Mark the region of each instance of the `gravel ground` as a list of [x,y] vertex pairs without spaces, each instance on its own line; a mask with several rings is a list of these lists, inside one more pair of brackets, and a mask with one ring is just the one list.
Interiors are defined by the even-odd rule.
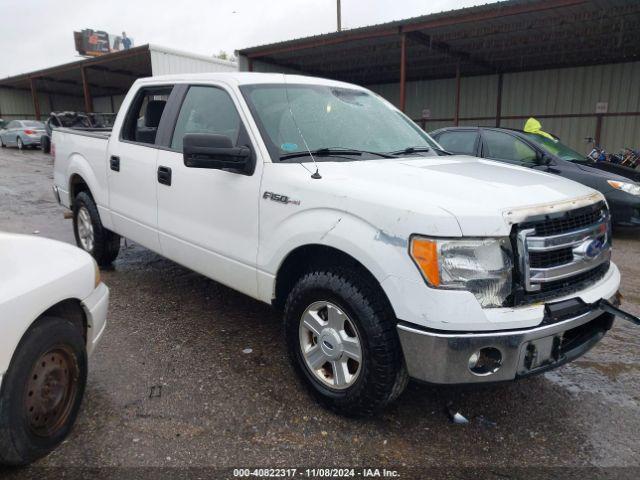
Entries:
[[[377,418],[356,420],[339,417],[318,406],[294,378],[283,345],[280,316],[268,306],[244,296],[138,246],[128,244],[110,271],[102,271],[112,295],[108,328],[90,364],[90,377],[82,411],[72,435],[51,455],[26,469],[3,471],[15,478],[28,478],[48,470],[41,467],[209,467],[216,468],[247,467],[336,466],[393,467],[413,473],[426,468],[464,467],[496,469],[518,467],[596,467],[638,478],[629,467],[639,468],[640,394],[640,330],[619,320],[604,341],[581,359],[552,372],[514,383],[480,387],[431,387],[412,383],[399,400]],[[63,220],[63,209],[56,204],[51,193],[52,158],[37,151],[0,150],[0,230],[41,235],[73,243],[71,220]],[[635,233],[617,234],[613,259],[623,272],[624,308],[640,315],[640,244]],[[453,425],[444,411],[450,401],[471,422],[467,425]]]

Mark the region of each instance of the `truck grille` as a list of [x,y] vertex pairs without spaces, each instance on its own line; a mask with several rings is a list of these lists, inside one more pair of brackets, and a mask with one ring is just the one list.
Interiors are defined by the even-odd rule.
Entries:
[[516,303],[531,303],[565,295],[583,289],[603,276],[608,269],[611,253],[610,217],[606,205],[602,202],[571,211],[529,219],[517,227],[516,235],[519,275],[521,287]]

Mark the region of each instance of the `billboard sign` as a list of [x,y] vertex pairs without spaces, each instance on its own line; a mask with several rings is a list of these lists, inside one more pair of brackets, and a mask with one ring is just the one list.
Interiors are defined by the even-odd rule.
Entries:
[[122,32],[122,35],[113,35],[101,30],[83,29],[82,31],[74,32],[75,47],[79,54],[85,56],[100,56],[109,53],[128,49],[133,46],[133,39],[127,36],[125,32]]

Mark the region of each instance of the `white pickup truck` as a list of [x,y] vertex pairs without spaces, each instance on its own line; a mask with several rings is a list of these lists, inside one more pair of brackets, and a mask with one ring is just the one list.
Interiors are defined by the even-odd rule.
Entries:
[[253,298],[284,308],[285,339],[294,367],[314,393],[333,409],[352,415],[375,412],[400,395],[409,377],[432,383],[451,384],[512,380],[553,368],[577,357],[597,343],[612,326],[614,315],[624,314],[607,300],[616,300],[620,279],[619,269],[610,261],[611,238],[607,205],[600,193],[563,178],[481,159],[450,155],[394,106],[364,88],[336,81],[278,74],[229,73],[155,77],[136,81],[124,101],[110,135],[61,129],[53,131],[55,158],[54,190],[62,205],[72,209],[77,242],[103,265],[117,258],[121,235]]

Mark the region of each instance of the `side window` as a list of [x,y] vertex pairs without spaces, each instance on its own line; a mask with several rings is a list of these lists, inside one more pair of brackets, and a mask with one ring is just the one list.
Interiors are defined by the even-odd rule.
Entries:
[[523,163],[529,166],[537,165],[537,158],[536,151],[518,138],[509,134],[502,132],[490,130],[484,130],[483,135],[484,144],[483,151],[483,157],[488,158]]
[[457,154],[463,154],[475,156],[476,154],[476,143],[478,135],[477,131],[446,131],[439,135],[437,139],[438,142],[444,149]]
[[206,133],[224,135],[229,137],[234,145],[236,145],[240,130],[240,118],[234,104],[227,92],[219,88],[206,86],[191,86],[186,95],[177,120],[171,143],[171,148],[182,152],[184,135],[190,133]]
[[155,87],[150,88],[141,89],[136,96],[129,109],[123,125],[121,136],[122,140],[154,145],[161,118],[167,101],[173,87]]
[[6,128],[9,129],[13,129],[18,128],[18,122],[16,121],[10,121]]

